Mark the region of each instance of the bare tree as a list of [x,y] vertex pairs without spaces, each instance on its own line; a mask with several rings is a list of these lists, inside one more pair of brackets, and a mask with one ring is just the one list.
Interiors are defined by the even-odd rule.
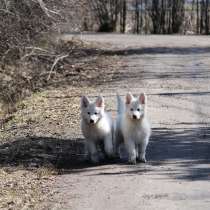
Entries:
[[125,33],[126,28],[126,24],[127,10],[127,4],[126,0],[122,0],[121,2],[120,13],[120,31],[121,33]]
[[139,0],[135,0],[135,32],[138,33],[140,32],[139,17],[140,16],[139,11]]
[[200,31],[200,27],[199,16],[199,0],[197,0],[196,3],[196,17],[197,15],[196,22],[196,31],[198,35]]
[[121,0],[89,0],[89,3],[92,10],[98,22],[99,26],[99,31],[110,32],[115,31],[116,29],[118,17],[118,15],[120,11],[120,6]]
[[208,13],[209,9],[209,0],[206,0],[205,9],[205,34],[209,34],[209,11]]
[[183,22],[184,18],[184,7],[185,1],[183,0],[175,0],[173,1],[172,12],[172,32],[174,33],[178,33],[180,32],[180,28]]
[[159,6],[159,0],[153,0],[152,3],[151,14],[150,12],[151,16],[151,17],[153,25],[153,33],[157,34],[160,33],[160,20],[161,14]]

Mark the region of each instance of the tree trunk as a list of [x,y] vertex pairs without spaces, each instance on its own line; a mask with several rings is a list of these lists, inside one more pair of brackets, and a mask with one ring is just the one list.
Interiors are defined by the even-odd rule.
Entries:
[[165,1],[163,0],[161,2],[161,14],[160,21],[161,33],[164,34],[166,33],[165,28],[165,20],[166,10]]
[[120,18],[120,31],[121,33],[125,33],[126,27],[126,12],[127,14],[126,0],[123,0],[121,7]]
[[204,32],[204,9],[205,5],[204,0],[202,0],[200,4],[201,4],[200,7],[200,34],[203,34]]
[[144,12],[145,26],[145,32],[147,35],[149,28],[149,21],[148,18],[149,20],[148,15],[148,11],[147,13],[148,10],[147,5],[148,1],[146,0],[145,1],[145,8]]
[[135,3],[135,16],[136,28],[135,26],[136,29],[135,30],[138,35],[140,31],[140,27],[139,22],[140,24],[139,17],[140,17],[139,12],[139,0],[136,0]]
[[209,16],[208,12],[209,4],[209,0],[206,0],[205,11],[205,34],[209,34]]
[[143,30],[143,0],[139,1],[142,3],[140,3],[141,7],[141,11],[140,22],[140,30],[142,34]]
[[175,33],[179,33],[184,19],[184,7],[185,1],[183,0],[175,0],[173,1],[172,12],[172,32]]
[[153,33],[155,34],[159,34],[160,32],[160,13],[161,15],[159,5],[159,0],[153,0],[152,3],[151,15],[153,26]]
[[199,28],[200,30],[199,18],[199,0],[197,0],[196,7],[197,19],[196,23],[197,21],[196,26],[197,34],[201,33],[200,32]]

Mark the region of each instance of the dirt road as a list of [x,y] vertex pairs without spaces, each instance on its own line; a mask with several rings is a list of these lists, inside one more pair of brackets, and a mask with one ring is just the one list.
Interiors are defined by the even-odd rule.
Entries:
[[[96,210],[122,210],[147,209],[151,210],[164,209],[170,210],[181,209],[194,209],[199,210],[210,209],[210,92],[210,37],[204,36],[147,36],[125,35],[95,35],[79,35],[83,40],[109,43],[111,50],[115,50],[115,53],[111,53],[110,49],[104,51],[111,56],[117,54],[123,63],[123,67],[115,74],[112,82],[100,86],[88,95],[95,97],[97,92],[102,94],[105,98],[108,110],[115,114],[115,93],[118,92],[123,95],[128,91],[137,94],[143,91],[148,94],[148,112],[153,131],[147,153],[148,163],[132,166],[125,164],[108,164],[94,167],[84,166],[70,170],[57,178],[55,189],[57,193],[50,206],[51,209]],[[70,35],[64,37],[68,39]]]

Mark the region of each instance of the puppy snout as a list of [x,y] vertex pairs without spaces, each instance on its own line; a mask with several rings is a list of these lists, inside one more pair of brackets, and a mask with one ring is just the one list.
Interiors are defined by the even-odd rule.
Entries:
[[94,120],[92,119],[90,119],[90,123],[93,124],[94,122]]
[[133,115],[133,119],[137,119],[137,117],[134,113]]

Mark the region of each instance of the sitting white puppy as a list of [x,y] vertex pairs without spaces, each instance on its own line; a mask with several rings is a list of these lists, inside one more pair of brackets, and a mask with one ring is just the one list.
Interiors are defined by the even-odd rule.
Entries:
[[112,120],[110,115],[104,111],[105,106],[103,97],[99,96],[96,100],[95,102],[91,103],[87,97],[83,96],[81,99],[81,127],[82,133],[84,136],[86,140],[86,144],[88,152],[90,156],[91,161],[94,163],[98,163],[100,160],[99,153],[97,149],[97,147],[102,140],[104,144],[104,150],[107,156],[109,157],[113,156],[113,127]]
[[119,95],[117,96],[118,106],[118,112],[115,131],[116,144],[117,148],[123,140],[128,153],[129,162],[136,165],[136,161],[146,162],[146,158],[145,155],[148,142],[151,134],[151,130],[150,125],[146,117],[146,96],[143,92],[137,99],[130,93],[126,94],[126,99],[125,104],[122,100]]

